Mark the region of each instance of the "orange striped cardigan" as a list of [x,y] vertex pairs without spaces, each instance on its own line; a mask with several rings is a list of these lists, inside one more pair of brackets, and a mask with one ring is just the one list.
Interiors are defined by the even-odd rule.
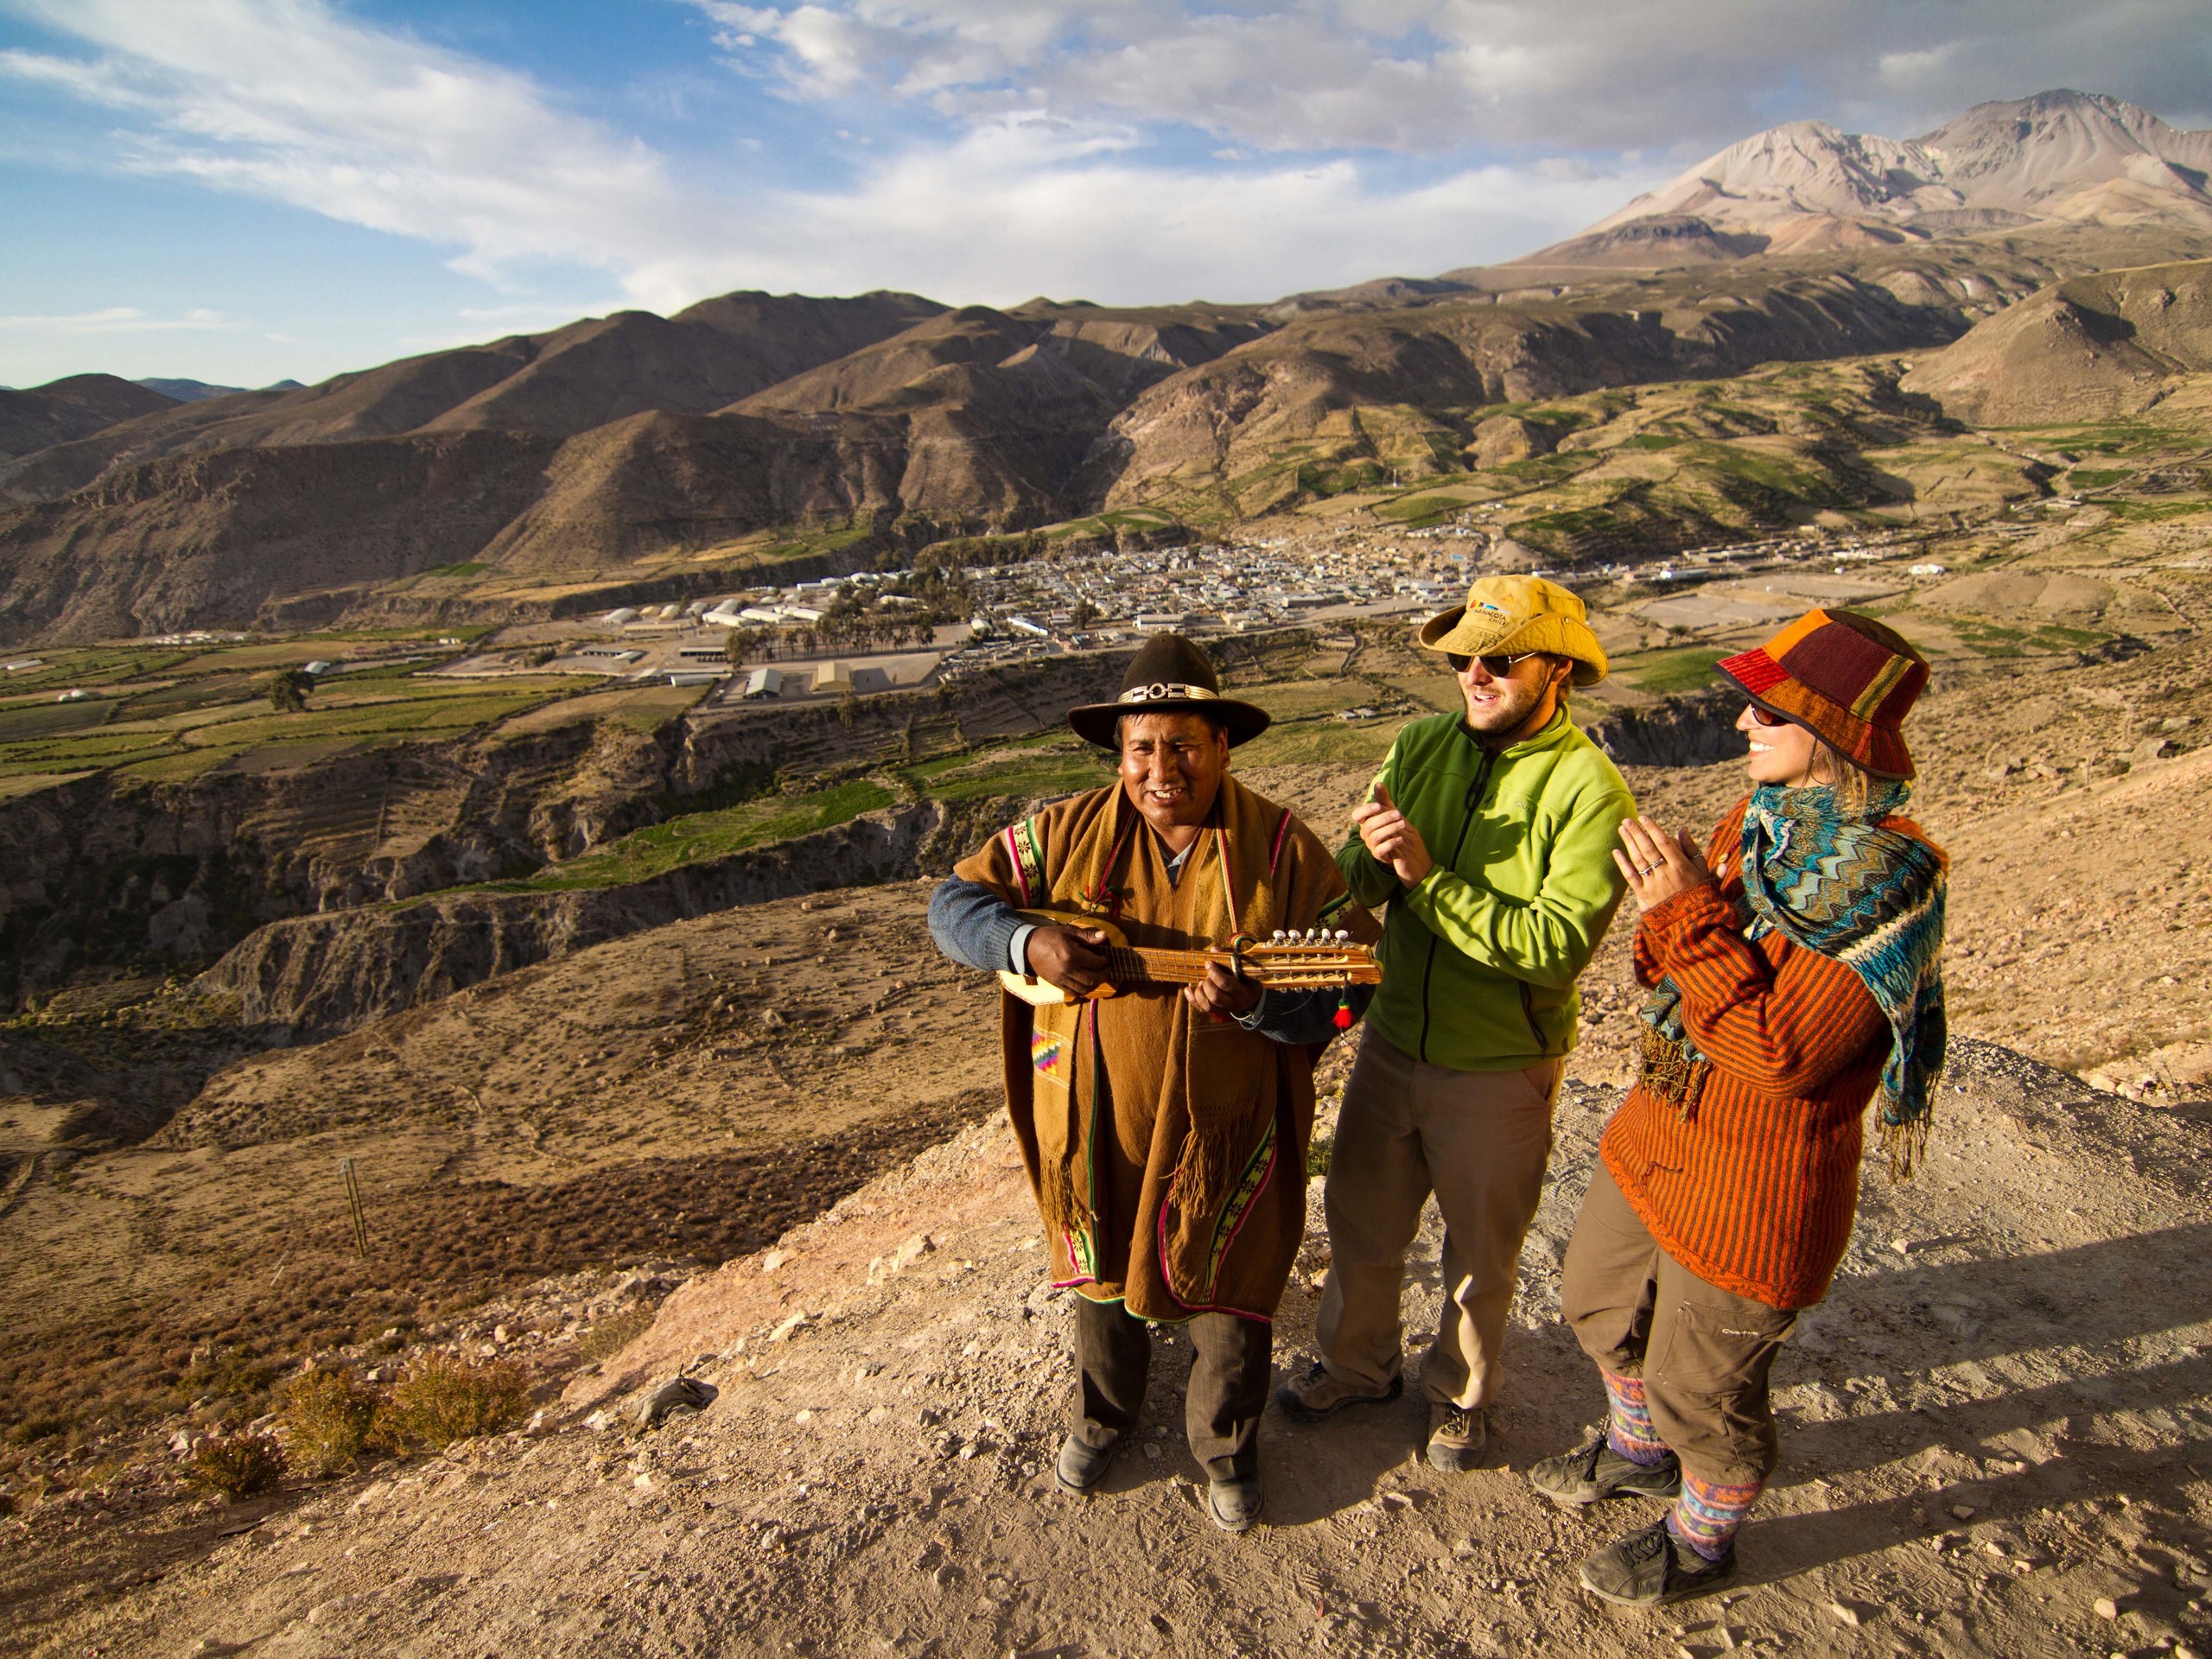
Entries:
[[1643,916],[1635,943],[1635,975],[1647,988],[1669,974],[1681,992],[1683,1023],[1712,1069],[1688,1119],[1673,1103],[1637,1085],[1606,1128],[1599,1151],[1623,1193],[1667,1253],[1707,1281],[1782,1310],[1806,1307],[1821,1300],[1847,1245],[1856,1213],[1864,1110],[1876,1092],[1892,1035],[1878,1004],[1851,967],[1794,945],[1777,931],[1747,942],[1738,920],[1742,804],[1716,829],[1707,855],[1719,879],[1669,899]]

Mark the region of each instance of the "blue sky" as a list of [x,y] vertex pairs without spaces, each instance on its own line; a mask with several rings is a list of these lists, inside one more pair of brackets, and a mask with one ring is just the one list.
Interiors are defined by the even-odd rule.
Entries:
[[2066,85],[2131,98],[2182,125],[2212,124],[2212,56],[2202,0],[1306,0],[1078,6],[1029,0],[0,0],[0,384],[26,385],[83,369],[245,384],[302,378],[629,306],[664,311],[737,287],[832,293],[901,287],[950,302],[1014,302],[1039,292],[1112,303],[1243,299],[1510,257],[1575,230],[1685,165],[1761,127],[1805,117],[1898,137],[1923,131],[1974,102]]

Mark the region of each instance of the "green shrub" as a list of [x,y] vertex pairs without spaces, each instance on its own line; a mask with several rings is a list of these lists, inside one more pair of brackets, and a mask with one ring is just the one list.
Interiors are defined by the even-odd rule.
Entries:
[[520,1367],[510,1362],[477,1363],[443,1351],[429,1351],[409,1363],[379,1414],[375,1433],[397,1450],[441,1451],[454,1442],[506,1429],[520,1421],[528,1406],[528,1381]]
[[285,1459],[292,1472],[313,1478],[327,1478],[352,1470],[370,1444],[382,1395],[346,1369],[310,1371],[295,1380],[287,1389],[281,1417],[286,1429]]
[[194,1483],[232,1498],[273,1491],[281,1480],[283,1466],[276,1441],[265,1433],[248,1433],[233,1435],[209,1435],[195,1445],[185,1460],[187,1474]]

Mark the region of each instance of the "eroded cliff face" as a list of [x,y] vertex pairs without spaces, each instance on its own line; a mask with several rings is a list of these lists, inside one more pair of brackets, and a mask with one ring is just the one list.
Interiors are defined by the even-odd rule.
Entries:
[[941,822],[934,804],[874,812],[813,835],[683,868],[636,883],[583,891],[444,893],[411,903],[295,918],[261,927],[200,977],[194,988],[215,996],[236,996],[242,1024],[290,1027],[297,1036],[324,1036],[444,997],[464,987],[626,934],[728,908],[833,887],[881,881],[916,872],[918,850]]
[[214,772],[186,783],[148,784],[111,775],[85,779],[0,805],[0,995],[16,1001],[82,970],[149,963],[195,967],[270,920],[396,899],[536,867],[581,851],[651,820],[682,742],[674,727],[650,735],[610,722],[581,722],[524,736],[365,750],[287,771]]
[[[442,897],[437,912],[386,927],[387,906],[498,879],[523,877],[697,804],[725,787],[855,773],[926,753],[1038,731],[1073,704],[1113,696],[1126,658],[1104,654],[977,673],[936,690],[788,707],[701,708],[651,734],[609,719],[584,719],[448,743],[365,749],[287,770],[216,771],[183,784],[92,777],[0,804],[0,997],[15,1005],[89,971],[202,969],[266,925],[302,925],[257,947],[257,961],[316,965],[253,969],[257,983],[356,987],[328,992],[333,1009],[405,1007],[417,983],[446,989],[641,926],[828,885],[852,885],[949,865],[969,844],[938,857],[931,837],[970,812],[900,822],[891,852],[837,830],[613,893]],[[323,990],[274,991],[252,1022],[291,1023]],[[344,967],[326,968],[320,940],[344,938]]]

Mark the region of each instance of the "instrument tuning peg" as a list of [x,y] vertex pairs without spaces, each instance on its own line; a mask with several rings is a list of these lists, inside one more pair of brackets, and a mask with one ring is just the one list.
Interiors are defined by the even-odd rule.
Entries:
[[1346,943],[1351,938],[1348,930],[1340,929],[1336,931],[1334,937],[1335,940],[1339,943]]
[[1279,944],[1282,942],[1285,937],[1284,930],[1279,928],[1273,931],[1271,937],[1271,942]]

